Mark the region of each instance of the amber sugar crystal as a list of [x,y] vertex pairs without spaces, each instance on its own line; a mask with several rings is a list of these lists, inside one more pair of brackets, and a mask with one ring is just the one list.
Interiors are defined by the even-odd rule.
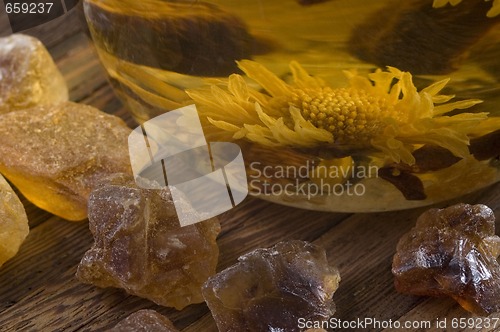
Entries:
[[440,296],[449,296],[456,300],[464,309],[479,315],[486,315],[500,311],[500,265],[497,259],[500,253],[500,237],[495,235],[495,218],[491,209],[484,205],[476,205],[458,204],[444,209],[431,209],[420,216],[415,227],[408,233],[403,236],[397,246],[397,252],[394,257],[392,271],[395,277],[395,285],[397,290],[403,293],[417,295]]
[[39,207],[68,220],[81,220],[87,217],[87,201],[91,190],[105,177],[118,172],[131,172],[128,150],[128,136],[131,131],[122,120],[115,116],[109,115],[89,106],[68,102],[55,105],[41,106],[0,115],[0,171],[26,198]]
[[0,114],[41,105],[55,104],[68,100],[68,89],[62,76],[45,47],[39,40],[33,37],[21,34],[15,34],[0,39]]
[[15,193],[0,173],[0,267],[9,259],[13,257],[18,252],[19,248],[28,234],[29,229],[27,216],[23,205]]

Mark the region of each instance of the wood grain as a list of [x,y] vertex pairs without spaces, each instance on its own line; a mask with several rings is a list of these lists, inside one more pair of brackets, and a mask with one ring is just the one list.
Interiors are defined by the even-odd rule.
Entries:
[[[341,285],[334,297],[337,307],[336,318],[343,320],[352,320],[369,317],[381,320],[414,321],[472,317],[451,300],[407,296],[395,292],[391,272],[391,262],[397,242],[402,234],[408,231],[425,208],[383,213],[361,214],[345,214],[308,211],[277,205],[249,197],[240,206],[221,215],[222,231],[218,239],[221,252],[218,271],[234,264],[240,255],[258,247],[267,247],[285,239],[300,239],[314,242],[325,247],[330,261],[339,267],[342,278]],[[5,264],[0,271],[0,331],[94,331],[109,328],[134,311],[144,308],[152,308],[167,316],[183,331],[217,331],[214,321],[205,304],[192,305],[181,311],[161,307],[117,289],[101,289],[79,283],[74,276],[78,262],[93,241],[86,222],[74,223],[63,220],[39,209],[23,199],[30,221],[31,231],[17,256]],[[131,126],[136,126],[127,111],[114,96],[98,59],[82,28],[75,25],[76,12],[42,27],[31,29],[27,33],[41,38],[47,46],[67,80],[72,100],[89,104],[121,117]],[[459,199],[468,203],[481,203],[489,205],[500,221],[500,183],[482,191]]]

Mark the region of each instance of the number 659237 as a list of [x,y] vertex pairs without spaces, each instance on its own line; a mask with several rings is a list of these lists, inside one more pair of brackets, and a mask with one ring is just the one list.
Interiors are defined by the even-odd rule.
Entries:
[[5,9],[7,14],[45,14],[50,13],[51,7],[52,9],[53,4],[52,2],[42,3],[28,3],[16,2],[14,3],[9,3],[5,4]]

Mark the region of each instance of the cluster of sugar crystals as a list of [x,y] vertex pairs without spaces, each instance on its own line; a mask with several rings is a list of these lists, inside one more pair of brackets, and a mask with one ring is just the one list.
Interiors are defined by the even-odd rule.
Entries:
[[476,205],[458,204],[444,209],[431,209],[420,216],[415,227],[408,233],[403,236],[397,246],[397,252],[394,257],[392,271],[395,277],[395,285],[397,290],[404,293],[419,295],[440,296],[444,295],[452,297],[465,309],[479,315],[486,315],[500,311],[500,265],[497,259],[500,253],[500,237],[495,235],[495,218],[491,209],[484,205]]

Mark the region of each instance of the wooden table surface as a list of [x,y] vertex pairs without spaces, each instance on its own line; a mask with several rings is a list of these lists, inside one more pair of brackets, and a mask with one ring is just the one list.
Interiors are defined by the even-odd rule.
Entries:
[[[398,239],[414,225],[416,219],[426,208],[383,213],[355,214],[315,212],[282,206],[249,197],[242,204],[220,216],[222,231],[218,239],[220,250],[219,271],[235,263],[238,256],[258,247],[268,247],[282,240],[299,239],[310,241],[323,246],[327,252],[329,260],[339,268],[342,279],[340,287],[334,296],[337,307],[336,317],[342,320],[373,318],[382,321],[431,321],[434,328],[436,319],[448,318],[448,327],[452,318],[473,317],[450,299],[406,296],[394,291],[391,264]],[[192,305],[181,311],[158,306],[151,302],[125,293],[118,289],[102,289],[80,283],[74,276],[78,264],[85,251],[89,249],[93,241],[86,222],[68,222],[37,208],[21,197],[26,208],[30,223],[31,231],[17,256],[6,263],[0,270],[0,331],[95,331],[111,327],[131,313],[144,308],[154,309],[169,317],[181,331],[217,331],[214,321],[205,304]],[[45,43],[65,77],[70,88],[70,100],[92,105],[106,112],[120,116],[132,126],[136,126],[126,110],[116,98],[107,82],[105,74],[91,45],[79,22],[78,15],[74,12],[42,26],[24,32],[39,38]],[[491,207],[500,221],[500,183],[456,201],[469,203],[483,203]],[[6,20],[0,20],[0,36],[11,34]]]

